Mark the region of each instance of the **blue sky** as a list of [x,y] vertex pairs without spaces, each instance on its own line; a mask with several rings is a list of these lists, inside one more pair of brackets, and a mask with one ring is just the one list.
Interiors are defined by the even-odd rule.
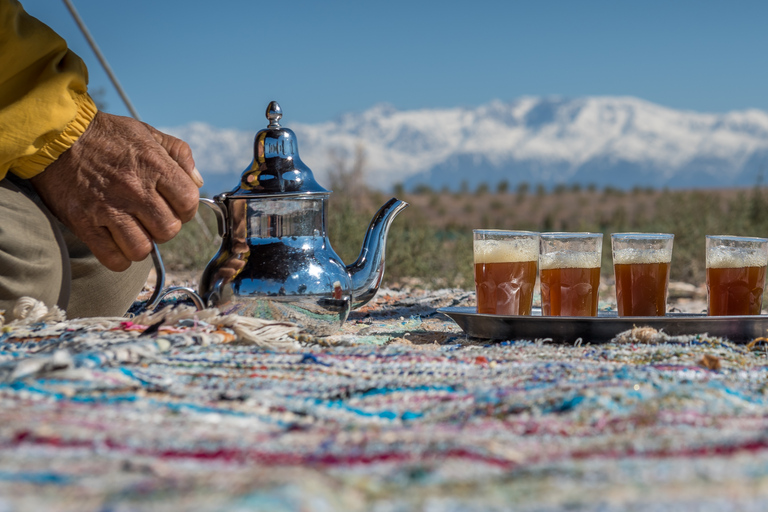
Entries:
[[[199,120],[221,128],[262,129],[266,104],[274,98],[283,106],[286,122],[314,123],[329,120],[344,112],[361,111],[383,101],[400,109],[475,106],[497,99],[508,101],[524,95],[547,96],[630,95],[678,109],[714,112],[751,108],[768,109],[768,1],[558,1],[550,0],[528,1],[322,1],[72,0],[143,119],[157,126],[175,126]],[[62,35],[90,67],[92,89],[106,88],[107,111],[128,115],[61,0],[21,0],[26,9]]]

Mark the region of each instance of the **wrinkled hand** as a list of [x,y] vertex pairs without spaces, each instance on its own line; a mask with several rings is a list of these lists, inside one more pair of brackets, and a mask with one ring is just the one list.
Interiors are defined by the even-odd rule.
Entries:
[[36,190],[53,214],[87,245],[102,264],[113,271],[126,270],[132,261],[141,261],[150,253],[153,240],[161,243],[170,240],[179,232],[183,223],[192,219],[197,210],[201,178],[195,167],[190,148],[186,143],[133,119],[99,112],[81,137],[44,171],[31,179]]

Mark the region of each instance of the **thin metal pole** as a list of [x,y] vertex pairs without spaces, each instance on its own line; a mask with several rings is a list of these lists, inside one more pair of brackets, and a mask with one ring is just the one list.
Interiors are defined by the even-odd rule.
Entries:
[[114,74],[112,70],[86,26],[79,14],[70,0],[62,0],[70,12],[76,23],[89,44],[92,50],[101,64],[124,103],[133,118],[140,121],[140,117]]

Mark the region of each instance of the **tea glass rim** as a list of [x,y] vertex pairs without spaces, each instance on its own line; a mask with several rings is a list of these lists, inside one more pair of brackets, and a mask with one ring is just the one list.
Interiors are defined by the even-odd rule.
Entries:
[[541,238],[603,238],[605,234],[598,232],[541,232],[540,234]]
[[671,233],[653,233],[631,232],[623,232],[621,233],[611,233],[611,239],[639,240],[665,240],[674,239],[675,234]]
[[541,232],[532,231],[516,230],[490,229],[473,229],[473,234],[503,235],[533,235],[540,236]]
[[747,242],[756,243],[768,243],[768,238],[754,237],[745,236],[727,235],[705,235],[705,239],[710,240],[716,241],[720,240],[725,241]]

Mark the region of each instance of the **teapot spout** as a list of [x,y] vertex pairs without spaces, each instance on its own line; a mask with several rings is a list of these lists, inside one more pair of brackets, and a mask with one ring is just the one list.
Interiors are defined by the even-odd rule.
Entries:
[[386,239],[390,226],[396,215],[408,206],[407,202],[392,198],[376,213],[369,226],[365,236],[361,253],[356,261],[346,267],[351,279],[352,302],[351,307],[355,309],[368,303],[375,295],[379,288],[384,273]]

